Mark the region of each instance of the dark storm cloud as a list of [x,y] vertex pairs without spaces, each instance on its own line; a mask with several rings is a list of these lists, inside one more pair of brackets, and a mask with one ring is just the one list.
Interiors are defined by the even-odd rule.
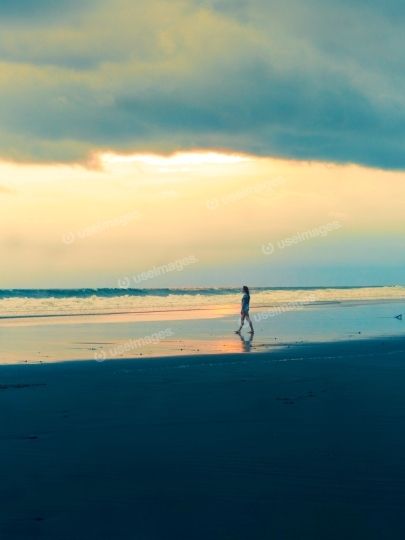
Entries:
[[41,17],[43,20],[49,17],[60,16],[79,9],[82,9],[95,0],[71,0],[67,1],[59,0],[0,0],[0,21],[23,20]]
[[[287,0],[283,3],[270,1],[220,0],[212,3],[212,13],[200,9],[200,2],[140,0],[136,4],[128,0],[102,1],[91,12],[75,13],[73,19],[62,19],[51,28],[35,24],[2,32],[0,39],[0,60],[3,64],[0,98],[0,146],[3,157],[24,160],[82,160],[93,150],[108,148],[123,151],[147,150],[161,152],[192,148],[216,148],[283,157],[358,163],[377,167],[405,169],[405,109],[404,105],[405,75],[403,64],[405,41],[401,22],[405,16],[405,8],[398,2]],[[49,0],[35,9],[62,9]],[[4,10],[11,5],[0,0],[0,5]]]

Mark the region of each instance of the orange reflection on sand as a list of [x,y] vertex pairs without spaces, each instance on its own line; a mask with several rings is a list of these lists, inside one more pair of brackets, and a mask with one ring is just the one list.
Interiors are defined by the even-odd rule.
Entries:
[[250,352],[252,347],[253,337],[245,337],[241,335],[236,334],[234,338],[225,340],[215,341],[210,343],[211,348],[213,349],[215,353],[221,352],[222,353],[248,352]]
[[[145,356],[162,356],[200,354],[238,353],[242,353],[251,352],[253,343],[252,337],[237,335],[236,334],[228,338],[208,337],[197,339],[173,339],[162,342],[157,346],[153,346],[149,348],[142,348],[142,354]],[[134,355],[137,356],[138,352]]]

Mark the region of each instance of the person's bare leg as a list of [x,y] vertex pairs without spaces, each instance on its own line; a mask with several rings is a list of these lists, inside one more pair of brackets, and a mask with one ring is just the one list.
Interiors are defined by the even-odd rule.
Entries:
[[239,329],[234,333],[240,333],[241,330],[244,324],[244,320],[246,315],[244,314],[242,314],[241,317],[241,323]]
[[249,333],[253,334],[254,332],[253,326],[249,315],[247,313],[246,316],[245,316],[250,326],[250,330],[251,329],[248,333]]

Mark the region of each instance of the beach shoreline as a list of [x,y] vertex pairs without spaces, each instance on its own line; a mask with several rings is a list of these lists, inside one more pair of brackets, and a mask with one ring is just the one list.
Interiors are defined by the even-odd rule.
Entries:
[[243,331],[239,337],[234,332],[239,326],[239,307],[219,306],[189,311],[172,309],[164,311],[139,314],[99,315],[36,317],[0,320],[0,364],[39,363],[74,360],[78,361],[116,359],[128,356],[134,358],[159,356],[164,357],[226,353],[254,353],[272,349],[277,346],[329,341],[336,342],[349,339],[399,336],[403,335],[403,321],[395,317],[405,311],[405,301],[400,299],[311,304],[295,302],[270,307],[264,306],[252,309],[250,313],[256,333],[250,337]]

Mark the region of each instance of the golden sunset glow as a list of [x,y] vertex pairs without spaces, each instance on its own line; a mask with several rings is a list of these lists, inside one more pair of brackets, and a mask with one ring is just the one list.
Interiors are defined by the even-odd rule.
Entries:
[[[188,153],[183,152],[172,156],[107,154],[100,157],[101,168],[88,168],[78,165],[23,165],[4,162],[0,164],[0,173],[2,180],[1,255],[8,263],[3,276],[6,286],[13,287],[21,280],[28,286],[51,280],[55,286],[65,279],[73,286],[96,280],[99,286],[115,286],[120,277],[146,271],[150,268],[192,255],[199,259],[191,273],[182,272],[181,277],[196,285],[202,278],[213,280],[218,268],[224,268],[221,280],[232,275],[232,268],[249,260],[259,281],[270,273],[272,280],[282,280],[283,268],[304,256],[318,266],[343,265],[366,259],[370,265],[381,263],[381,255],[390,251],[390,262],[395,265],[401,264],[402,250],[392,251],[392,242],[401,235],[405,225],[405,203],[402,197],[405,173],[384,171],[352,165],[340,165],[208,152]],[[314,240],[301,245],[293,252],[279,252],[270,259],[263,256],[261,246],[337,220],[342,228],[330,235],[327,244]],[[103,222],[120,218],[132,212],[139,212],[139,217],[111,227],[102,227]],[[72,234],[76,237],[71,244],[66,244],[62,239]],[[25,272],[25,260],[30,260],[30,275]],[[179,275],[175,272],[168,281],[175,284]],[[370,243],[380,247],[370,251]]]

